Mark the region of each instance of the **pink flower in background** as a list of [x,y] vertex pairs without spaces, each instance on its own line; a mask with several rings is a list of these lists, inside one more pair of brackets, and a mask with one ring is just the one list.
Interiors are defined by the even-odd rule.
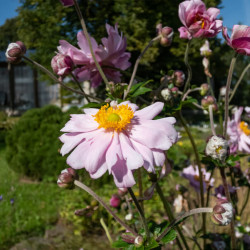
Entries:
[[165,155],[164,151],[167,150],[177,141],[178,135],[173,125],[176,121],[174,117],[163,118],[156,120],[151,120],[162,111],[164,104],[160,102],[155,103],[139,111],[137,105],[127,101],[118,104],[114,102],[109,106],[108,104],[101,107],[101,109],[84,109],[85,114],[76,114],[72,115],[70,120],[61,131],[66,133],[59,138],[64,144],[61,149],[61,154],[64,155],[71,152],[67,159],[67,163],[74,169],[80,169],[84,168],[89,172],[91,177],[95,179],[100,177],[107,171],[113,175],[115,183],[118,188],[134,186],[135,182],[133,175],[133,171],[143,166],[149,172],[155,172],[154,166],[163,166],[165,159]]
[[[199,172],[198,166],[197,165],[194,167],[191,165],[186,168],[183,169],[182,176],[187,179],[189,180],[191,186],[194,187],[197,192],[200,192]],[[203,168],[200,170],[202,171],[203,179],[203,190],[205,193],[207,186],[213,186],[214,180],[212,177],[210,181],[210,177],[212,175],[208,172]]]
[[228,122],[227,133],[229,135],[230,141],[229,139],[230,147],[230,153],[234,153],[238,150],[242,152],[250,153],[250,130],[247,123],[243,121],[241,121],[241,116],[243,111],[243,107],[237,108],[234,114],[233,119]]
[[[217,198],[224,199],[226,198],[225,191],[223,185],[219,185],[216,189],[215,187],[215,195]],[[228,187],[230,194],[231,195],[235,194],[237,189],[236,187],[231,187],[233,186],[228,185]]]
[[223,27],[223,35],[228,45],[234,49],[237,53],[250,56],[250,26],[244,25],[234,25],[232,31],[231,37],[230,39],[227,33],[227,28],[225,27]]
[[[97,60],[102,67],[105,74],[108,79],[114,82],[121,82],[121,72],[107,67],[112,67],[120,69],[125,70],[132,64],[128,61],[131,53],[125,52],[127,44],[126,42],[126,38],[119,34],[117,24],[114,28],[106,23],[106,26],[108,37],[106,38],[102,38],[102,45],[98,45],[94,38],[91,37],[91,43]],[[79,49],[73,46],[64,40],[60,40],[60,45],[57,50],[62,54],[70,56],[73,61],[79,68],[74,71],[77,78],[81,81],[89,80],[94,88],[95,87],[99,86],[102,80],[101,76],[98,71],[96,67],[89,48],[87,40],[84,35],[82,31],[77,33],[77,37]]]
[[74,1],[72,0],[60,0],[63,5],[67,7],[68,6],[70,6],[74,5]]
[[200,0],[188,0],[183,2],[179,6],[179,17],[181,21],[184,26],[183,26],[178,29],[180,33],[180,38],[190,39],[195,38],[200,38],[200,37],[204,38],[213,37],[217,35],[222,29],[222,20],[216,20],[216,17],[220,14],[220,10],[216,8],[210,8],[206,10],[205,4]]

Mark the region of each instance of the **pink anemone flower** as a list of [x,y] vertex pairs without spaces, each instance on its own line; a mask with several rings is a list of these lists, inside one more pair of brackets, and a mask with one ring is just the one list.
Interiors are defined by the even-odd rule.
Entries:
[[99,109],[84,109],[85,114],[74,114],[61,131],[66,133],[59,138],[64,144],[61,149],[61,154],[64,155],[72,151],[67,160],[67,164],[76,169],[80,169],[84,168],[89,172],[91,177],[95,179],[100,177],[108,170],[109,174],[113,175],[115,183],[118,188],[132,187],[135,182],[133,175],[133,171],[143,166],[149,172],[155,172],[154,166],[163,166],[165,159],[165,155],[164,151],[167,150],[177,141],[178,135],[173,125],[176,121],[174,117],[163,118],[156,120],[151,120],[162,111],[164,104],[160,102],[155,103],[139,111],[137,105],[127,101],[119,104],[115,102],[103,106]]
[[205,4],[200,0],[188,0],[183,2],[179,6],[179,17],[181,21],[184,26],[183,26],[178,29],[180,33],[180,38],[191,39],[194,37],[197,38],[207,38],[216,36],[222,29],[222,20],[216,20],[216,17],[220,14],[220,10],[216,8],[210,8],[206,10]]
[[223,35],[228,45],[234,49],[237,53],[250,56],[250,26],[244,25],[234,25],[232,31],[231,37],[230,39],[227,33],[227,28],[225,27],[223,27]]
[[[119,34],[117,24],[114,28],[106,23],[106,29],[108,34],[108,38],[102,38],[102,45],[98,45],[94,38],[90,38],[94,53],[97,60],[101,66],[107,78],[112,81],[117,83],[121,81],[121,73],[118,71],[111,68],[117,68],[122,70],[126,70],[131,65],[129,61],[130,53],[125,52],[127,44],[126,42],[126,38]],[[65,40],[59,40],[60,46],[58,46],[58,51],[62,54],[70,56],[74,63],[78,68],[74,72],[79,81],[89,80],[94,88],[95,87],[99,86],[102,80],[100,73],[97,69],[91,54],[89,46],[87,40],[82,31],[77,33],[78,46],[81,48],[79,49],[73,46]]]
[[[191,165],[186,168],[184,168],[182,173],[181,175],[185,178],[189,180],[191,186],[195,188],[196,192],[200,192],[199,172],[199,170],[197,165],[194,167]],[[206,171],[203,167],[201,170],[202,171],[203,179],[203,190],[205,193],[207,186],[213,186],[215,180],[212,177],[210,180],[211,173],[207,172]]]
[[247,123],[243,121],[241,121],[241,116],[243,111],[243,107],[237,108],[234,114],[233,119],[228,122],[227,133],[229,136],[230,149],[230,153],[234,153],[238,150],[242,152],[250,153],[250,131],[249,127]]

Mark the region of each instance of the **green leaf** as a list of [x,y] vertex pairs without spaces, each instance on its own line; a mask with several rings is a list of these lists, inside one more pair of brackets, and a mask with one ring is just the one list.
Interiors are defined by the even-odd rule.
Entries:
[[145,245],[145,250],[148,250],[153,249],[159,246],[159,243],[153,238],[151,238],[148,243],[146,247]]
[[174,240],[177,236],[177,234],[175,230],[173,228],[168,234],[163,237],[161,241],[165,244],[170,242]]
[[234,155],[230,155],[226,160],[226,164],[233,167],[234,166],[236,165],[236,161],[237,163],[240,159],[240,156],[239,155],[235,156]]
[[[134,97],[139,95],[137,94],[136,96],[136,92],[141,88],[145,86],[150,82],[152,82],[152,80],[148,80],[150,81],[142,82],[138,83],[132,86],[129,93],[129,96]],[[148,89],[147,87],[146,89]]]
[[82,107],[83,108],[99,108],[106,103],[99,103],[91,102],[87,104]]
[[112,247],[115,248],[126,248],[131,246],[132,245],[124,241],[120,238],[120,239],[112,243]]
[[140,95],[142,95],[148,92],[151,92],[152,90],[152,89],[145,87],[141,87],[139,88],[131,95],[129,96],[132,97],[136,97]]

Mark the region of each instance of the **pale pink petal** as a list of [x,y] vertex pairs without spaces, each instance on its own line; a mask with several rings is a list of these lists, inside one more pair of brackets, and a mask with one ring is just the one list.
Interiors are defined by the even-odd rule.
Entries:
[[134,116],[135,116],[142,120],[147,119],[147,120],[151,120],[161,112],[164,106],[164,103],[160,102],[157,102],[153,104],[135,112]]
[[218,8],[214,8],[212,7],[208,9],[207,8],[207,12],[210,17],[211,22],[212,21],[220,14],[220,10]]
[[244,25],[234,25],[232,31],[231,40],[232,40],[244,37],[250,37],[250,26]]
[[152,151],[154,158],[154,162],[156,166],[163,166],[163,165],[165,162],[165,153],[161,150],[153,149]]
[[96,114],[99,110],[100,109],[92,108],[87,108],[83,109],[84,113],[91,116]]
[[238,110],[237,108],[234,114],[234,120],[237,124],[240,123],[241,117],[243,111],[243,107],[239,107]]
[[117,105],[119,106],[124,105],[128,105],[133,111],[134,113],[139,107],[135,104],[134,104],[129,101],[123,101],[125,102],[121,102],[121,103]]
[[228,45],[231,46],[231,41],[229,36],[228,35],[227,31],[227,27],[223,27],[222,32],[222,34]]
[[100,178],[104,173],[105,175],[105,173],[107,170],[107,164],[105,163],[103,163],[97,170],[95,173],[90,174],[91,178],[95,179]]
[[[77,34],[78,45],[85,54],[88,54],[89,57],[92,57],[92,55],[91,55],[89,46],[88,42],[83,33],[83,31],[79,31]],[[93,50],[95,51],[98,47],[98,44],[97,43],[93,37],[90,37]]]
[[127,136],[123,133],[119,133],[119,137],[121,146],[122,156],[123,154],[123,159],[126,160],[126,164],[128,168],[128,169],[133,170],[142,167],[144,162],[142,156],[138,153],[132,148],[131,143]]
[[190,39],[188,40],[192,39],[192,37],[187,28],[185,27],[181,27],[177,30],[180,32],[180,38],[186,39]]

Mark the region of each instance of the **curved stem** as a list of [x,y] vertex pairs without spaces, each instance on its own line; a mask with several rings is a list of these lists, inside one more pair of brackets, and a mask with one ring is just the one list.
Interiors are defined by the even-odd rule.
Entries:
[[23,56],[23,60],[24,59],[34,65],[50,77],[55,83],[59,83],[62,87],[70,91],[81,95],[87,98],[88,97],[97,100],[99,102],[104,102],[101,99],[90,95],[85,94],[85,92],[79,91],[67,86],[52,73],[50,71],[40,64],[25,56]]
[[100,74],[107,87],[110,89],[110,85],[107,78],[106,77],[102,69],[95,56],[91,42],[90,37],[88,33],[86,25],[84,20],[80,9],[78,4],[77,0],[72,0],[74,1],[74,5],[76,9],[76,11],[80,20],[81,25],[83,29],[83,31],[88,43],[92,57],[95,63],[96,67]]
[[145,216],[143,211],[132,189],[133,188],[128,188],[128,190],[130,194],[130,195],[134,202],[140,216],[144,227],[146,233],[147,239],[148,241],[150,238],[150,234],[147,224]]
[[216,136],[216,134],[214,126],[213,111],[213,106],[211,105],[209,105],[209,114],[210,122],[211,130],[213,135]]
[[231,62],[228,75],[226,86],[225,103],[224,107],[225,111],[224,116],[224,126],[223,135],[226,139],[227,125],[228,120],[229,106],[229,97],[230,87],[232,79],[232,76],[236,60],[237,59],[237,55],[236,55],[232,58]]
[[127,230],[133,234],[134,236],[138,236],[138,234],[126,224],[114,213],[111,209],[95,192],[85,185],[79,181],[75,180],[74,183],[74,184],[88,193],[102,205],[107,211],[108,212],[112,215],[117,222]]
[[[225,192],[226,197],[228,201],[228,202],[232,203],[229,190],[226,178],[225,169],[222,167],[220,167],[220,172],[222,179]],[[231,235],[232,249],[235,250],[236,250],[236,240],[235,236],[234,221],[234,217],[233,217],[230,224],[231,231]]]
[[244,203],[240,212],[240,216],[242,216],[243,212],[246,207],[248,203],[250,192],[250,187],[248,187],[247,197],[246,198]]
[[108,230],[108,228],[103,219],[102,217],[100,220],[100,222],[103,228],[110,243],[112,246],[113,241]]
[[156,41],[162,37],[160,36],[156,36],[158,37],[153,38],[144,49],[141,53],[137,59],[135,64],[134,67],[132,75],[127,89],[124,94],[123,100],[125,100],[132,86],[134,79],[136,75],[137,69],[140,61],[143,56],[148,49],[150,47],[151,47],[154,42],[155,41]]
[[190,48],[191,41],[190,39],[187,43],[186,48],[184,59],[184,62],[186,66],[188,71],[188,75],[185,85],[183,93],[185,93],[189,87],[191,79],[192,79],[192,70],[190,65],[188,61],[189,48]]
[[250,64],[248,64],[245,68],[241,74],[241,75],[234,88],[231,94],[229,100],[229,104],[233,98],[236,91],[243,78],[248,70],[249,68],[250,70]]
[[[157,183],[156,182],[156,187],[157,193],[158,193],[163,204],[166,212],[168,216],[171,221],[174,221],[174,217],[172,212],[171,209],[170,205],[166,199],[165,198],[162,190],[159,184]],[[180,228],[178,227],[180,226],[176,226],[176,228],[184,244],[186,249],[189,249],[188,245],[184,236]],[[179,241],[177,237],[177,243],[179,247],[179,249],[182,249],[181,243]]]
[[[186,132],[187,133],[194,151],[195,156],[197,165],[198,165],[199,175],[200,192],[201,206],[204,207],[205,205],[204,196],[203,181],[203,177],[201,169],[201,163],[198,151],[193,137],[182,115],[181,111],[180,111],[177,113],[184,128]],[[203,214],[202,219],[202,225],[203,233],[205,236],[206,232],[206,216],[207,215]],[[204,237],[204,249],[206,240]]]
[[185,218],[195,214],[202,213],[211,213],[213,212],[213,208],[195,208],[197,209],[193,209],[189,211],[178,217],[173,221],[171,223],[162,233],[156,240],[156,241],[160,241],[173,227]]
[[197,88],[187,90],[187,92],[183,95],[182,100],[183,102],[189,94],[193,92],[201,90],[201,88],[199,87]]

